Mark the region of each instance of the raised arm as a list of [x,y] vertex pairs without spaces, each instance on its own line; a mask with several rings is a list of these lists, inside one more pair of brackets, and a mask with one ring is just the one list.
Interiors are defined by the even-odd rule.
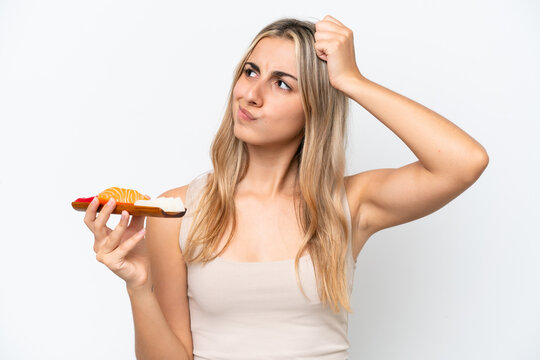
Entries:
[[448,120],[427,108],[365,78],[353,78],[346,88],[347,93],[355,100],[396,134],[420,160],[396,169],[382,169],[372,170],[350,176],[348,180],[357,208],[357,224],[371,234],[382,229],[411,221],[427,215],[439,209],[463,192],[477,180],[488,164],[488,156],[485,150],[477,141]]
[[359,229],[369,235],[382,229],[417,219],[435,211],[456,197],[476,181],[488,164],[488,156],[486,150],[474,139],[454,124],[435,112],[409,99],[365,78],[358,69],[355,60],[352,31],[331,16],[327,16],[316,25],[317,29],[315,46],[319,57],[326,61],[331,84],[362,106],[399,137],[420,160],[396,169],[382,169],[366,171],[346,178],[356,217],[356,224]]

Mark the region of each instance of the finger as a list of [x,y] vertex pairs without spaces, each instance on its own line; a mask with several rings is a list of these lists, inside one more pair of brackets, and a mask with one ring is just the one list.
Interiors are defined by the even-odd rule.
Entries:
[[314,35],[316,41],[324,40],[328,40],[341,39],[344,37],[344,34],[339,32],[331,31],[317,31]]
[[327,57],[333,50],[334,46],[332,41],[329,41],[326,40],[322,41],[317,41],[314,45],[316,52],[317,56],[326,61],[327,61]]
[[118,225],[112,230],[103,243],[100,248],[100,252],[107,253],[111,252],[117,248],[125,231],[126,230],[129,218],[129,214],[125,209],[122,213],[121,218]]
[[329,15],[326,15],[323,19],[323,20],[327,20],[335,23],[341,26],[346,26],[340,22],[340,21],[333,17]]
[[102,209],[97,219],[94,223],[95,225],[95,229],[94,233],[101,238],[104,238],[111,230],[105,226],[110,216],[116,205],[115,201],[112,197]]
[[352,34],[352,30],[341,24],[328,20],[324,20],[319,23],[316,24],[316,30],[315,34],[318,32],[327,32],[325,31],[338,33],[345,36],[351,36]]
[[97,209],[99,206],[99,202],[96,196],[94,198],[89,205],[86,210],[84,218],[84,222],[91,231],[94,232],[94,223],[96,219]]
[[118,258],[125,258],[130,251],[136,246],[139,241],[143,239],[145,234],[146,229],[144,228],[138,232],[128,239],[120,244],[113,252],[115,257]]
[[334,22],[327,20],[323,20],[317,23],[316,24],[316,32],[323,31],[330,31],[344,33],[344,27]]

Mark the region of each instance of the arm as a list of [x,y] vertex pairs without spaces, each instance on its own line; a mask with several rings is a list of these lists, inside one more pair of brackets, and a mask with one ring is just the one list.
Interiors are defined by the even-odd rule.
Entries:
[[163,314],[155,295],[150,288],[132,289],[127,288],[132,308],[134,322],[136,355],[137,359],[193,359],[192,355],[187,351],[185,347],[171,330]]
[[378,169],[365,172],[349,177],[357,208],[357,225],[371,234],[382,229],[414,220],[427,215],[439,209],[464,191],[476,181],[488,164],[488,156],[485,150],[477,141],[451,122],[428,108],[373,82],[360,75],[351,78],[342,84],[342,91],[362,106],[398,136],[420,160],[397,169]]
[[456,197],[476,181],[488,164],[488,155],[484,148],[475,140],[451,122],[429,109],[411,100],[365,78],[360,72],[356,64],[352,31],[330,15],[316,24],[315,45],[318,56],[327,62],[329,80],[333,86],[362,106],[398,136],[420,160],[397,169],[377,169],[353,175],[345,179],[351,193],[353,211],[356,213],[355,226],[368,237],[378,230],[417,219],[435,211]]
[[392,131],[407,145],[420,161],[419,165],[434,176],[445,177],[454,181],[471,183],[475,181],[486,167],[488,162],[488,155],[482,145],[450,121],[431,110],[407,98],[369,80],[362,76],[350,78],[344,86],[342,91],[368,111]]
[[[147,218],[146,231],[146,241],[151,267],[150,276],[152,283],[135,289],[127,289],[132,307],[135,331],[135,347],[137,359],[193,359],[193,350],[187,294],[187,270],[181,252],[179,244],[179,233],[181,226],[181,219]],[[160,195],[170,197],[181,197],[185,204],[185,194],[187,186],[178,188]]]

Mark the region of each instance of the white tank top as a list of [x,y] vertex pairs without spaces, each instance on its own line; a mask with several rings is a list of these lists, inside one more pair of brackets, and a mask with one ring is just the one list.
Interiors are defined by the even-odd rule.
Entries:
[[[308,301],[301,292],[295,279],[294,259],[265,262],[237,262],[218,257],[204,266],[199,263],[187,265],[188,296],[193,344],[194,360],[233,360],[300,359],[341,360],[348,359],[348,313],[343,309],[335,314],[330,307],[321,303],[318,297],[314,266],[308,253],[299,260],[299,275]],[[183,218],[180,233],[180,248],[184,250],[186,238],[193,216],[189,209],[195,210],[210,170],[196,177],[189,185],[186,195],[186,214]],[[352,292],[354,273],[356,265],[352,255],[351,236],[348,240],[347,268],[349,297]],[[350,233],[351,229],[350,209],[343,189],[343,203]]]

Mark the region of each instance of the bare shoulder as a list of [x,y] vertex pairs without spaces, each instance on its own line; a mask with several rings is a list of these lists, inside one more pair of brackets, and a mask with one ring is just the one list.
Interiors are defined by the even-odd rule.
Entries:
[[189,184],[183,186],[174,188],[166,191],[164,192],[160,195],[157,197],[181,197],[182,200],[185,204],[185,198],[186,194]]

